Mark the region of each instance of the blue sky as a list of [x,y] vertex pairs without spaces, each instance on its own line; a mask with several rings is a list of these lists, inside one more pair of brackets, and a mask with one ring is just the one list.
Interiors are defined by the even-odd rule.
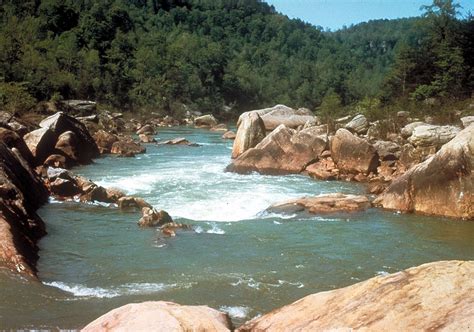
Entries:
[[[420,6],[432,4],[432,0],[266,0],[266,2],[274,6],[278,12],[280,12],[291,18],[297,18],[315,25],[336,30],[345,25],[355,24],[373,19],[409,17],[421,15]],[[474,0],[462,0],[457,2],[464,8],[460,11],[465,14],[469,10],[474,14]]]

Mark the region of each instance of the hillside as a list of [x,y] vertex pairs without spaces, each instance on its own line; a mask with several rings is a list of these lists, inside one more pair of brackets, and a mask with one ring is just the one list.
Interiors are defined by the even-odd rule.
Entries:
[[[160,111],[169,114],[176,114],[190,108],[221,115],[225,105],[231,106],[235,114],[244,109],[280,103],[313,109],[319,106],[327,94],[336,94],[343,104],[351,104],[368,97],[387,95],[386,88],[396,57],[403,45],[417,47],[426,35],[416,26],[421,19],[379,20],[361,24],[332,33],[324,32],[302,21],[289,19],[264,2],[257,0],[117,0],[93,1],[51,0],[19,1],[7,0],[1,6],[0,45],[0,101],[5,107],[18,111],[27,110],[37,101],[76,98],[97,100],[102,103],[124,109]],[[467,60],[472,52],[464,55]]]

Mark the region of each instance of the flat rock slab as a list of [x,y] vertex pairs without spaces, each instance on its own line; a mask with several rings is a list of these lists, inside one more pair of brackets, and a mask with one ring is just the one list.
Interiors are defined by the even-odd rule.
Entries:
[[92,331],[216,331],[230,331],[231,325],[228,315],[206,306],[182,306],[176,303],[160,301],[154,302],[148,302],[128,304],[113,310],[105,314],[89,324],[82,330],[83,332]]
[[405,331],[471,331],[474,325],[474,261],[441,261],[423,265],[385,276],[378,276],[357,284],[339,289],[310,295],[291,304],[245,323],[237,331]]
[[305,197],[275,204],[271,206],[266,210],[267,212],[286,213],[292,213],[306,211],[313,214],[335,213],[339,213],[361,211],[370,208],[371,204],[367,197],[362,195],[347,195],[339,193],[331,194],[312,197]]

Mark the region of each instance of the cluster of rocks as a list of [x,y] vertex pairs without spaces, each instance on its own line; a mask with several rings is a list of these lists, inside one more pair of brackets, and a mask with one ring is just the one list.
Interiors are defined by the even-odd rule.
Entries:
[[[411,268],[394,274],[377,276],[365,281],[343,288],[309,295],[293,303],[250,320],[239,327],[235,331],[349,331],[354,330],[387,331],[432,330],[467,331],[473,326],[474,304],[472,296],[474,289],[474,261],[440,261]],[[146,331],[150,330],[171,331],[229,331],[234,330],[228,314],[205,306],[185,306],[170,302],[159,301],[128,304],[113,310],[96,319],[85,327],[82,331],[96,331],[100,330],[117,331]]]
[[[342,118],[336,121],[336,133],[330,133],[327,125],[320,125],[318,119],[300,111],[278,105],[273,108],[246,112],[241,115],[238,122],[238,128],[232,151],[232,162],[227,166],[227,171],[242,173],[255,172],[271,174],[303,173],[320,180],[344,180],[368,183],[369,191],[374,194],[384,194],[375,201],[376,206],[410,212],[414,211],[426,213],[470,219],[474,218],[474,199],[472,194],[473,180],[473,156],[472,139],[474,132],[471,117],[462,118],[464,129],[454,126],[439,126],[422,122],[407,123],[398,133],[386,133],[382,136],[381,123],[372,124],[362,115]],[[406,123],[408,119],[405,113],[399,116],[401,123]],[[442,204],[444,197],[449,197],[451,203],[446,205]]]

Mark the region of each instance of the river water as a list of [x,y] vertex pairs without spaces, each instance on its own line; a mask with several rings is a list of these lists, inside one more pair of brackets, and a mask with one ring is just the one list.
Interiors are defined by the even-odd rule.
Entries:
[[95,164],[74,169],[76,173],[83,175],[104,186],[119,188],[130,194],[142,197],[156,207],[168,211],[176,221],[193,225],[194,231],[181,232],[174,238],[164,238],[154,229],[141,229],[136,224],[140,214],[120,211],[116,208],[90,204],[51,202],[38,211],[47,224],[48,235],[40,241],[39,283],[25,280],[5,270],[0,270],[0,329],[37,328],[77,329],[111,309],[127,303],[151,300],[165,300],[191,305],[203,304],[228,312],[236,325],[246,320],[312,293],[343,287],[380,274],[390,273],[431,261],[453,259],[474,260],[474,223],[433,217],[408,215],[374,209],[350,215],[326,216],[294,215],[284,216],[261,213],[270,204],[291,198],[335,192],[362,193],[365,188],[353,183],[316,181],[301,175],[278,176],[242,175],[223,172],[229,162],[232,142],[222,140],[219,133],[187,128],[162,129],[156,137],[161,140],[184,136],[200,147],[147,145],[147,153],[134,158],[107,157],[96,160]]

